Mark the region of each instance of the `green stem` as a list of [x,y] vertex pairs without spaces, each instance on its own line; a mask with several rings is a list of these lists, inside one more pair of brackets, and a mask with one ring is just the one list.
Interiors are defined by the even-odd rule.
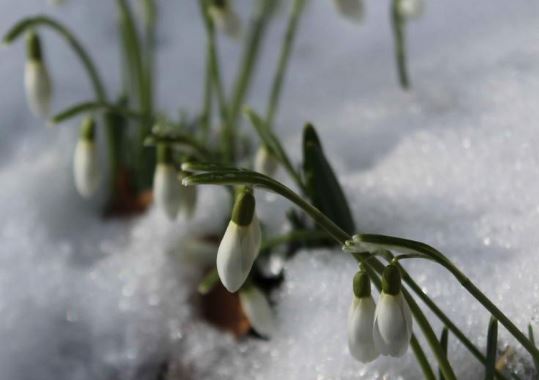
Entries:
[[389,236],[369,234],[364,234],[360,235],[356,235],[358,241],[369,244],[373,244],[388,248],[397,249],[402,248],[422,253],[432,258],[447,269],[469,293],[481,303],[523,346],[532,356],[535,360],[539,360],[539,351],[533,344],[494,303],[473,284],[470,279],[466,276],[440,252],[426,244],[411,240]]
[[250,184],[254,186],[260,186],[281,195],[297,205],[307,213],[317,224],[328,232],[334,239],[342,244],[346,241],[350,239],[349,235],[328,218],[324,214],[286,186],[271,178],[260,173],[245,171],[225,171],[213,173],[196,174],[183,179],[184,185],[208,184],[231,185]]
[[110,113],[124,116],[128,118],[132,118],[139,119],[144,117],[141,113],[127,108],[104,102],[95,102],[89,101],[87,102],[81,102],[69,107],[53,116],[49,122],[52,124],[58,124],[67,120],[85,113],[96,111],[105,111]]
[[277,70],[274,77],[267,110],[266,121],[268,128],[272,127],[277,108],[279,103],[279,99],[282,92],[282,88],[289,59],[299,22],[302,12],[305,7],[305,0],[295,0],[292,8],[280,54]]
[[401,0],[392,0],[391,11],[391,16],[394,39],[395,47],[395,55],[397,63],[399,80],[400,84],[403,89],[409,89],[409,81],[407,72],[406,53],[405,30],[405,26],[406,20],[401,15],[398,8]]
[[279,245],[293,242],[316,241],[322,239],[328,238],[329,236],[326,231],[316,230],[295,230],[288,233],[281,235],[272,237],[272,238],[263,242],[260,249],[261,251],[273,248]]
[[248,91],[261,46],[261,42],[268,23],[270,10],[274,5],[271,3],[275,0],[264,0],[257,11],[251,26],[243,57],[238,72],[230,108],[229,119],[224,127],[223,134],[223,149],[227,162],[233,162],[236,148],[236,131],[238,121],[245,97]]

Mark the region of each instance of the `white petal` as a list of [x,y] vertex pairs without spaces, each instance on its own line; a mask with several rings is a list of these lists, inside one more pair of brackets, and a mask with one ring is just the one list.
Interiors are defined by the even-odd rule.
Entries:
[[353,357],[363,363],[367,363],[377,358],[379,354],[374,344],[373,337],[373,328],[375,309],[375,304],[371,296],[363,298],[354,298],[349,311],[348,320],[348,347]]
[[275,324],[273,312],[266,297],[258,288],[252,286],[244,290],[240,291],[240,301],[242,308],[250,322],[254,330],[261,335],[269,338],[272,336],[275,330]]
[[412,19],[420,17],[423,11],[423,0],[400,0],[398,4],[398,9],[401,17],[408,19]]
[[217,257],[217,269],[221,280],[224,286],[231,292],[235,292],[242,286],[246,279],[258,254],[260,246],[260,229],[257,219],[253,217],[253,222],[247,226],[239,226],[231,220],[219,246]]
[[345,17],[351,20],[356,22],[361,21],[364,12],[363,5],[363,0],[334,0],[335,5],[339,12]]
[[381,354],[399,357],[406,353],[411,337],[412,332],[411,319],[411,314],[405,314],[409,312],[409,308],[406,312],[405,306],[408,307],[401,294],[394,296],[386,294],[382,292],[380,299],[376,308],[373,335],[375,345]]
[[[197,196],[197,186],[185,186],[181,185],[180,188],[180,202],[179,209],[183,211],[189,218],[193,215],[196,208]],[[181,182],[185,176],[180,174],[178,177],[178,181]]]
[[25,72],[25,86],[27,101],[33,114],[38,117],[47,117],[50,110],[50,104],[52,91],[52,87],[47,68],[42,61],[31,60],[26,63]]
[[86,140],[78,140],[75,150],[73,167],[74,173],[75,185],[78,192],[82,197],[87,198],[93,194],[99,185],[100,179],[99,167],[97,153],[95,144]]
[[159,163],[156,167],[154,175],[153,190],[154,197],[157,207],[162,210],[169,218],[171,220],[175,219],[179,209],[181,200],[181,193],[182,189],[181,184],[177,178],[176,171],[172,165]]
[[254,166],[254,170],[260,173],[270,176],[274,174],[277,169],[278,165],[278,161],[270,154],[265,146],[261,146],[258,150],[255,157]]

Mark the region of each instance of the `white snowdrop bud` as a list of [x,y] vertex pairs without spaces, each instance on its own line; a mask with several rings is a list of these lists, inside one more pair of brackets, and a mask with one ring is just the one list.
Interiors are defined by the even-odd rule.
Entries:
[[217,255],[217,268],[220,279],[226,289],[231,292],[235,292],[243,285],[249,274],[253,264],[259,253],[261,238],[260,226],[255,211],[255,199],[251,189],[246,187],[239,192],[236,198],[231,220],[220,243]]
[[77,143],[75,150],[73,167],[74,173],[75,186],[78,192],[82,197],[87,198],[94,194],[99,185],[100,179],[100,174],[97,151],[95,143],[95,122],[93,118],[87,116],[82,123],[80,133],[80,137]]
[[412,318],[409,306],[403,296],[401,290],[401,281],[399,269],[395,264],[391,264],[385,268],[382,279],[382,292],[375,311],[373,336],[375,345],[378,351],[383,355],[396,357],[400,357],[406,353],[412,334]]
[[349,350],[354,358],[363,363],[367,363],[372,361],[378,357],[379,353],[375,346],[373,339],[373,329],[375,310],[376,306],[371,296],[370,281],[365,271],[358,271],[353,279],[354,298],[350,307],[348,317],[348,344]]
[[241,31],[241,22],[239,17],[230,4],[229,0],[211,0],[211,3],[209,7],[208,12],[210,16],[217,28],[227,35],[232,38],[239,38]]
[[[180,186],[181,191],[180,194],[180,204],[179,209],[184,212],[187,217],[192,217],[196,208],[197,196],[197,186]],[[182,181],[186,176],[185,172],[180,172],[178,175],[178,182],[182,183]]]
[[334,0],[334,3],[338,11],[345,17],[353,21],[358,22],[362,19],[364,12],[363,0]]
[[399,13],[402,18],[407,19],[415,19],[421,16],[423,12],[423,0],[399,0],[397,4],[397,8]]
[[256,332],[265,337],[270,338],[273,334],[275,330],[275,322],[273,312],[265,295],[257,288],[253,286],[249,286],[241,290],[239,294],[241,306],[252,327]]
[[160,144],[157,148],[157,163],[154,174],[153,185],[153,194],[157,207],[167,215],[170,220],[174,220],[176,218],[181,202],[181,195],[183,187],[178,179],[177,171],[173,165],[172,154],[171,148],[164,144]]
[[260,173],[264,174],[268,176],[272,176],[278,168],[278,162],[271,152],[267,148],[263,143],[259,148],[256,154],[254,164],[254,170]]
[[33,114],[38,117],[47,117],[49,113],[52,91],[52,86],[47,68],[43,59],[41,45],[38,35],[32,31],[27,34],[27,60],[25,68],[25,86],[27,101]]

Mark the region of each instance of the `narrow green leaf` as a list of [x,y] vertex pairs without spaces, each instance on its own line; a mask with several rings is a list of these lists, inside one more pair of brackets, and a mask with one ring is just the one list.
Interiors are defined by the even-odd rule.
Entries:
[[219,282],[219,278],[218,273],[216,268],[209,273],[205,276],[198,286],[197,290],[201,295],[205,295],[209,293],[215,286]]
[[485,366],[485,380],[494,380],[495,371],[497,347],[498,322],[496,318],[491,317],[489,324],[487,339],[486,361]]
[[[529,324],[528,327],[528,333],[529,339],[534,346],[537,347],[535,341],[533,328],[531,324]],[[539,360],[535,359],[534,358],[534,362],[537,374],[539,375]]]
[[[444,327],[441,334],[440,338],[440,342],[443,351],[447,358],[448,346],[448,328]],[[441,380],[445,380],[445,378],[440,368],[439,371],[439,379]]]
[[137,112],[118,105],[106,103],[107,102],[96,102],[91,101],[87,102],[82,102],[71,106],[53,116],[50,120],[50,124],[58,124],[85,113],[99,111],[105,111],[114,114],[116,114],[131,118],[141,118],[144,116]]
[[348,203],[340,185],[331,167],[324,154],[322,146],[313,126],[307,123],[304,130],[303,149],[304,158],[303,169],[307,194],[315,206],[346,232],[352,234],[355,230],[355,224]]

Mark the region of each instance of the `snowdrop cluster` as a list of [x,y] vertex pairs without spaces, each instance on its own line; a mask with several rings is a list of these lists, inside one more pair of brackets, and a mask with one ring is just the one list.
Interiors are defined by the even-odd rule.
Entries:
[[353,357],[359,361],[365,363],[371,362],[380,355],[399,357],[406,353],[412,334],[412,316],[408,305],[401,292],[401,279],[398,267],[393,263],[385,268],[382,278],[382,289],[377,306],[371,295],[370,280],[366,271],[360,270],[355,276],[353,282],[354,299],[350,308],[348,318],[348,342],[349,350]]

